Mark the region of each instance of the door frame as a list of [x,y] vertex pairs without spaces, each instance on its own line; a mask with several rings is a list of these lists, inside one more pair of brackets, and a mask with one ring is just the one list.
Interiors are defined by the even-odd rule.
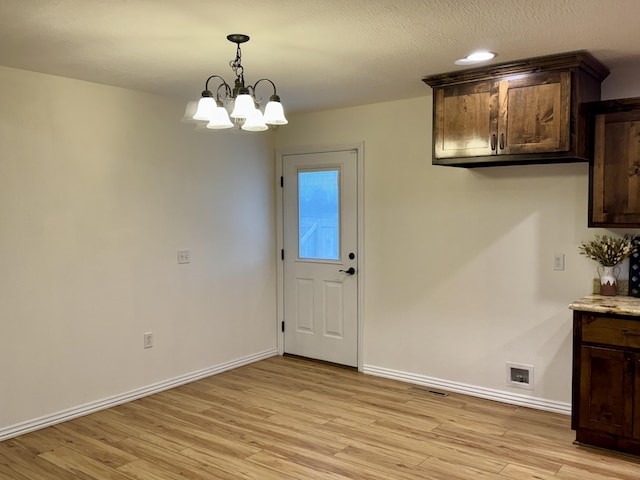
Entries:
[[356,276],[357,284],[357,365],[358,371],[363,372],[363,333],[364,267],[364,142],[323,146],[289,148],[276,150],[275,186],[277,191],[276,198],[276,274],[277,278],[276,285],[277,291],[276,314],[277,349],[279,355],[284,355],[284,333],[281,327],[284,320],[284,262],[281,257],[281,252],[284,247],[284,212],[283,189],[280,182],[283,175],[283,165],[284,157],[288,155],[323,153],[342,151],[355,150],[357,158],[357,240],[358,254],[356,267],[358,272]]

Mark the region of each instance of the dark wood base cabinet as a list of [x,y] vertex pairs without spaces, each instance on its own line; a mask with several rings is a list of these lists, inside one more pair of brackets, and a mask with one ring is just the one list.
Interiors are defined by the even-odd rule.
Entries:
[[576,432],[576,441],[582,443],[640,455],[640,317],[579,311],[574,311],[572,427]]

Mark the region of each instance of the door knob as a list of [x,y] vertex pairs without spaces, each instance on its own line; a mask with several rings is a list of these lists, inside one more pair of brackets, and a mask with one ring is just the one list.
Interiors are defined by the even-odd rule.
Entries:
[[349,275],[354,275],[356,271],[354,267],[350,267],[349,269],[345,270],[339,270],[339,272],[345,273]]

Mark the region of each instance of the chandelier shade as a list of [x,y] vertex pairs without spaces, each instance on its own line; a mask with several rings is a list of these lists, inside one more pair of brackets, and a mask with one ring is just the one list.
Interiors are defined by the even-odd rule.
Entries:
[[[252,85],[245,85],[244,69],[242,65],[241,44],[249,41],[249,36],[241,34],[229,34],[226,39],[237,45],[236,56],[229,64],[236,76],[233,89],[220,75],[211,75],[206,81],[195,113],[192,118],[197,121],[207,122],[207,129],[224,129],[236,126],[246,131],[262,131],[288,123],[279,97],[274,82],[266,78],[259,79]],[[269,101],[264,108],[264,115],[260,109],[260,104],[263,98],[257,94],[256,89],[260,83],[269,83],[274,91],[269,97]],[[214,94],[209,88],[209,83],[215,80],[219,82]]]
[[273,125],[286,125],[288,122],[284,115],[284,111],[282,105],[279,100],[279,96],[275,101],[272,96],[267,104],[265,108],[264,115],[264,122]]
[[269,129],[264,120],[261,112],[258,108],[254,108],[245,121],[241,128],[246,131],[263,131]]
[[255,109],[255,104],[254,100],[251,95],[247,94],[241,94],[235,97],[234,104],[234,108],[230,116],[231,118],[238,119],[246,119],[251,116],[251,115]]
[[193,117],[194,120],[208,121],[212,118],[217,107],[216,102],[211,96],[202,96],[198,103],[197,109]]
[[224,129],[231,128],[235,125],[230,121],[227,110],[223,107],[221,102],[216,102],[216,107],[207,125],[207,128],[212,129]]

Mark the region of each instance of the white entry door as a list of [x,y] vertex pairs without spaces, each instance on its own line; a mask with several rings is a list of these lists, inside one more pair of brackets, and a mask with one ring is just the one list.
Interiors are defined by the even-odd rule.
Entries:
[[358,366],[358,247],[357,179],[358,153],[356,149],[318,153],[282,155],[283,172],[284,316],[284,352],[351,366]]

